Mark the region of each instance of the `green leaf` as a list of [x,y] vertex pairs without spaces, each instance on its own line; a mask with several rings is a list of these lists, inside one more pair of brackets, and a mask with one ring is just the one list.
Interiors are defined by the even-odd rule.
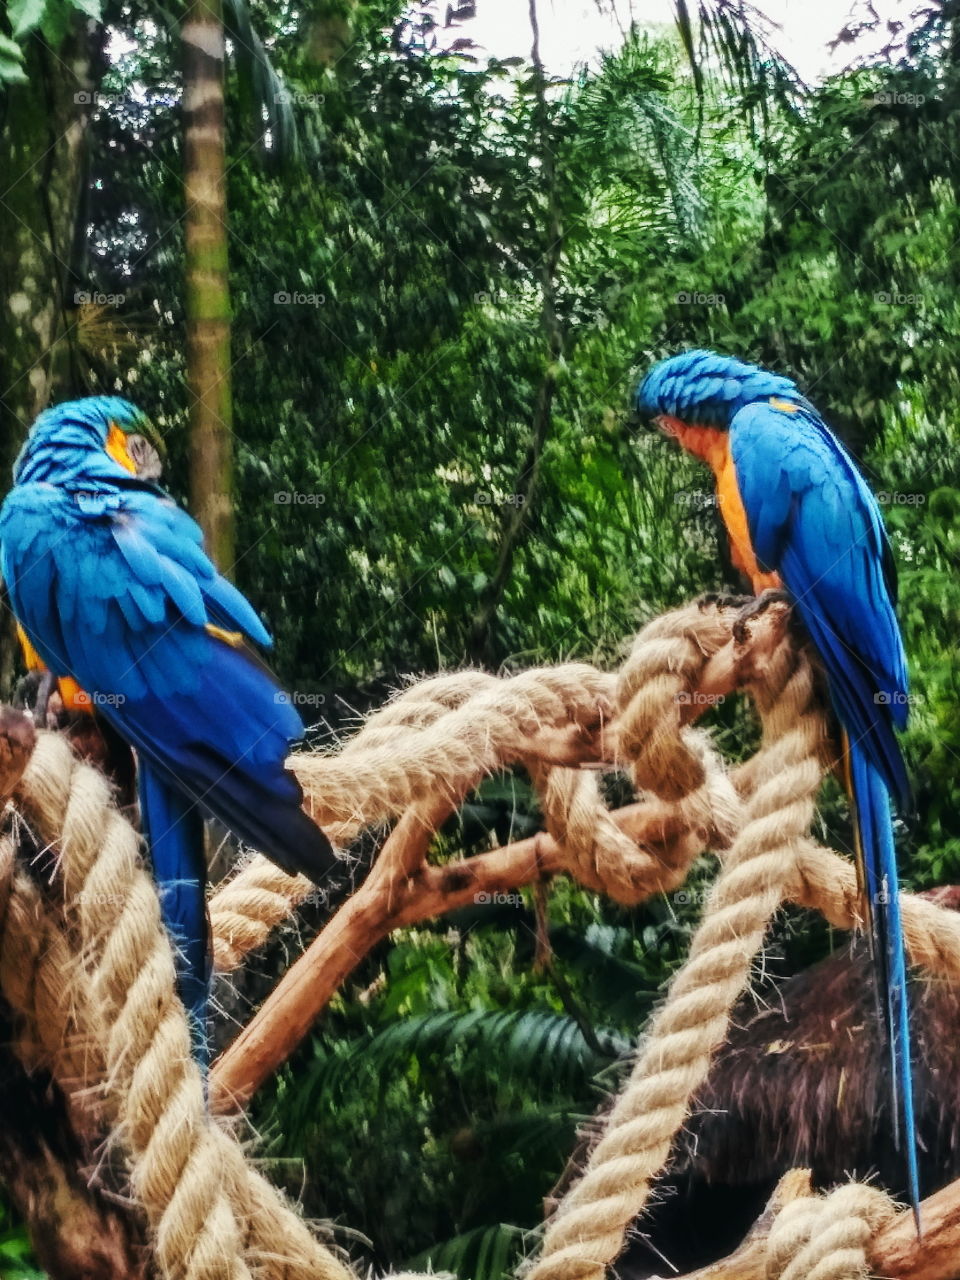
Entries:
[[101,0],[70,0],[72,7],[99,23],[103,20]]
[[15,40],[20,40],[31,31],[41,25],[47,6],[47,0],[10,0],[7,10],[13,36]]
[[0,32],[0,82],[9,84],[26,83],[28,79],[22,65],[23,51],[15,42]]
[[53,48],[59,47],[67,33],[74,10],[68,0],[47,0],[41,22],[40,29],[44,37]]

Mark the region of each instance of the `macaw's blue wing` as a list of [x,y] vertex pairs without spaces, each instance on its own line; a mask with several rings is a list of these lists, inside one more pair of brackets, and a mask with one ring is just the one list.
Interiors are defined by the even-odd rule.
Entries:
[[909,1194],[918,1213],[919,1197],[905,963],[890,798],[909,804],[909,785],[895,730],[905,726],[908,702],[906,660],[894,609],[896,586],[891,555],[878,506],[851,459],[812,408],[758,403],[743,408],[734,416],[730,431],[731,454],[755,553],[763,570],[778,572],[821,658],[833,704],[844,733],[856,842],[891,1053],[895,1131],[903,1133]]
[[859,743],[901,805],[909,805],[909,783],[894,729],[905,727],[908,705],[906,659],[893,606],[896,592],[893,562],[877,503],[848,455],[815,413],[800,409],[790,412],[765,404],[754,404],[736,414],[731,425],[730,450],[755,552],[763,570],[778,572],[823,661],[835,708],[852,741]]
[[78,495],[41,483],[15,488],[5,502],[0,523],[2,569],[15,613],[44,662],[56,675],[70,675],[93,696],[97,708],[164,780],[285,869],[321,882],[340,865],[325,835],[301,809],[302,793],[294,776],[284,767],[289,748],[304,732],[299,716],[267,670],[243,644],[216,631],[235,630],[262,644],[270,638],[245,598],[217,572],[202,550],[200,530],[187,515],[151,490]]

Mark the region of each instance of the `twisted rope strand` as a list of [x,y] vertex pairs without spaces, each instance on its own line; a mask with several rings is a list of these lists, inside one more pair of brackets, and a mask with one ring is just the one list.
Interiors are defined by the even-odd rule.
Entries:
[[[722,866],[685,964],[676,975],[584,1170],[546,1228],[541,1256],[528,1271],[533,1280],[598,1280],[619,1252],[720,1045],[772,916],[786,897],[814,907],[844,929],[859,926],[859,901],[853,865],[809,839],[815,795],[836,754],[815,673],[775,608],[753,622],[746,637],[734,635],[735,608],[692,605],[657,619],[641,633],[618,678],[581,663],[531,671],[503,680],[474,670],[422,681],[390,700],[335,756],[294,756],[313,814],[340,838],[406,814],[447,812],[487,773],[523,763],[539,793],[554,855],[550,870],[564,869],[589,888],[632,903],[681,884],[692,859],[705,847],[721,853]],[[352,1274],[315,1236],[279,1193],[249,1165],[233,1133],[208,1117],[154,883],[141,862],[138,836],[114,807],[104,778],[75,759],[63,738],[42,733],[16,790],[13,827],[0,835],[0,987],[17,1015],[18,1053],[25,1065],[45,1065],[75,1103],[86,1097],[85,1124],[107,1124],[129,1155],[131,1184],[149,1219],[158,1268],[168,1280],[352,1280]],[[866,1274],[869,1240],[892,1212],[889,1200],[870,1188],[855,1184],[780,1211],[767,1245],[768,1280],[857,1280]],[[218,969],[234,968],[314,887],[256,857],[214,895],[211,904]],[[730,773],[694,720],[713,702],[740,688],[752,694],[764,731],[759,752]],[[904,928],[913,961],[960,979],[960,918],[936,905],[903,895]],[[570,767],[582,758],[609,759],[609,748],[641,792],[642,844],[626,836],[603,801],[596,774]],[[18,857],[18,820],[58,859],[49,884],[40,885]],[[415,887],[417,867],[403,872]]]

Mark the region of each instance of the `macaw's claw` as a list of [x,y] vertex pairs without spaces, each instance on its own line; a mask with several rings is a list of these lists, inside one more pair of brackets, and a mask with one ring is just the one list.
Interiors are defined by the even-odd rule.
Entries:
[[790,604],[790,598],[787,592],[781,589],[769,588],[764,590],[757,595],[749,598],[741,607],[737,618],[734,624],[732,634],[737,645],[745,645],[749,639],[747,625],[750,621],[764,613],[774,604]]
[[695,602],[702,612],[708,608],[715,608],[721,610],[729,608],[736,608],[741,609],[754,598],[744,595],[719,592],[706,592],[698,596]]
[[47,721],[50,699],[56,687],[56,677],[48,669],[41,672],[38,683],[33,711],[34,725],[44,729],[48,727]]

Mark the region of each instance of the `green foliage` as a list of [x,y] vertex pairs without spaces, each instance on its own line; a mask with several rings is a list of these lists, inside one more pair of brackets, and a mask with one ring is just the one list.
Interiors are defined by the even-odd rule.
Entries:
[[[529,63],[444,50],[430,5],[258,2],[231,12],[229,187],[240,560],[235,575],[276,631],[278,668],[293,689],[325,695],[323,729],[337,731],[407,673],[458,667],[475,657],[475,622],[495,582],[514,512],[524,515],[489,636],[492,661],[510,668],[578,656],[613,663],[640,622],[704,590],[737,586],[705,472],[632,421],[628,406],[634,381],[653,358],[686,346],[713,346],[794,374],[852,447],[882,500],[896,550],[914,699],[906,745],[917,802],[899,837],[918,888],[960,878],[960,690],[954,653],[960,621],[960,375],[957,371],[960,69],[947,6],[920,13],[898,49],[816,87],[800,87],[743,5],[678,6],[678,39],[634,31],[592,67],[547,85],[543,120]],[[570,1153],[575,1126],[610,1090],[663,985],[683,957],[714,867],[705,858],[682,893],[627,913],[563,883],[551,887],[548,965],[536,951],[530,903],[484,904],[383,944],[359,967],[308,1043],[257,1104],[270,1167],[315,1213],[352,1226],[370,1242],[350,1244],[382,1268],[430,1265],[479,1280],[509,1271]],[[105,341],[79,341],[70,390],[127,388],[166,432],[172,489],[186,492],[176,28],[148,6],[112,0],[106,16],[126,41],[105,72],[93,121],[88,245],[72,269],[81,287],[126,298]],[[489,780],[441,835],[441,857],[530,834],[540,821],[530,786],[515,774]],[[827,930],[799,911],[781,921],[767,957],[783,973],[819,957],[832,944]],[[42,39],[56,0],[16,0],[0,42],[0,78],[16,76],[22,37]],[[726,753],[750,752],[757,727],[742,706],[725,703],[708,720]],[[553,394],[531,503],[523,484],[539,398],[548,384]],[[838,787],[825,789],[823,837],[845,848],[850,818]],[[548,294],[561,332],[562,358],[546,367]]]
[[457,913],[436,927],[406,932],[364,963],[314,1036],[278,1079],[271,1096],[261,1098],[256,1116],[272,1171],[303,1192],[308,1210],[346,1223],[371,1240],[371,1256],[378,1266],[412,1266],[429,1254],[435,1268],[460,1268],[465,1280],[481,1262],[491,1276],[516,1254],[524,1231],[537,1222],[540,1201],[562,1172],[578,1125],[614,1086],[625,1064],[634,1030],[647,1015],[653,995],[679,962],[698,909],[693,901],[651,903],[638,913],[604,909],[595,900],[568,885],[557,885],[550,899],[550,963],[533,964],[535,921],[520,900],[484,903]]
[[26,1230],[2,1195],[0,1195],[0,1279],[5,1280],[46,1280],[46,1273],[36,1267],[32,1249]]
[[60,46],[75,15],[80,14],[99,23],[103,17],[101,0],[5,0],[3,21],[10,33],[0,29],[0,86],[26,83],[28,78],[24,65],[24,44],[33,33],[39,33],[54,50]]
[[501,1224],[493,1227],[475,1229],[415,1256],[409,1265],[419,1271],[450,1272],[471,1280],[503,1280],[514,1273],[524,1244],[524,1233],[515,1227]]

